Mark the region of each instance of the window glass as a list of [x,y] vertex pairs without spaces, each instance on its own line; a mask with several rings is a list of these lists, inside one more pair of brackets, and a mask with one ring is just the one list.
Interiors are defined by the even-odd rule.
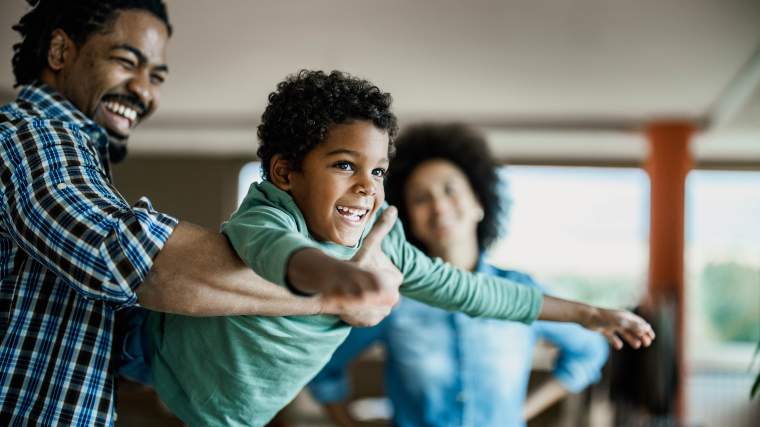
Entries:
[[757,343],[760,338],[760,172],[716,171],[692,171],[687,179],[687,216],[686,251],[687,294],[690,341],[695,349],[713,346],[718,343]]
[[508,219],[508,234],[490,250],[490,261],[499,266],[523,271],[532,274],[557,295],[611,307],[631,307],[637,304],[645,288],[648,253],[648,208],[649,187],[648,178],[642,170],[631,168],[561,167],[508,166],[503,171],[512,203]]
[[245,164],[241,169],[239,174],[238,191],[238,202],[238,207],[245,197],[251,184],[255,182],[261,182],[261,162],[257,161],[253,161]]

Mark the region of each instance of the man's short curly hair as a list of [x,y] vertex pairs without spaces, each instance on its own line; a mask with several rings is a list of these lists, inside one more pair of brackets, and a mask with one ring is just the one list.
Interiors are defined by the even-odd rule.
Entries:
[[14,55],[12,59],[13,71],[16,81],[16,86],[32,83],[39,78],[47,63],[47,58],[52,31],[60,28],[79,46],[86,42],[89,36],[95,33],[107,30],[119,11],[126,10],[143,10],[153,14],[166,25],[169,35],[172,31],[164,2],[159,0],[26,0],[34,8],[27,13],[12,28],[21,35],[22,40],[13,46]]
[[331,126],[358,121],[370,121],[379,129],[387,132],[389,136],[389,155],[393,150],[393,142],[398,129],[396,116],[390,110],[393,97],[370,82],[339,71],[332,71],[329,75],[321,71],[302,70],[296,74],[289,76],[277,85],[277,89],[269,95],[267,107],[263,114],[258,130],[260,145],[257,153],[262,163],[262,174],[265,180],[270,178],[270,163],[273,156],[278,154],[291,163],[292,169],[299,170],[304,157],[316,146],[323,142]]
[[412,235],[409,225],[409,215],[404,192],[407,181],[419,165],[427,161],[439,159],[449,161],[455,165],[465,174],[474,193],[484,210],[484,218],[477,226],[477,239],[480,250],[485,250],[497,239],[504,234],[509,204],[505,186],[498,174],[498,165],[492,155],[483,135],[472,128],[462,124],[440,124],[424,123],[411,126],[403,131],[396,140],[396,151],[394,159],[391,163],[385,184],[387,201],[398,208],[399,216],[405,228],[407,240],[422,250],[426,249],[422,243]]

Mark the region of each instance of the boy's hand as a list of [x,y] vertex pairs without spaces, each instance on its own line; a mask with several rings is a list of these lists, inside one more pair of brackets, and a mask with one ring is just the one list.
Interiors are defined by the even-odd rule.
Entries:
[[615,349],[621,349],[623,344],[621,337],[634,348],[648,347],[655,338],[655,334],[651,326],[642,318],[628,311],[604,309],[551,296],[544,295],[540,313],[538,318],[542,320],[579,323],[586,328],[602,333]]
[[650,324],[640,317],[628,311],[603,309],[595,307],[590,307],[590,313],[583,326],[589,329],[597,331],[604,335],[613,347],[618,350],[622,348],[623,344],[621,337],[632,347],[636,349],[649,346],[655,338],[655,334]]
[[397,216],[396,208],[391,207],[385,210],[366,237],[361,248],[349,262],[339,261],[334,266],[332,284],[321,292],[322,301],[325,308],[324,312],[340,315],[343,320],[354,326],[373,326],[381,321],[398,301],[399,296],[398,289],[403,279],[403,275],[381,250],[381,243],[394,224]]

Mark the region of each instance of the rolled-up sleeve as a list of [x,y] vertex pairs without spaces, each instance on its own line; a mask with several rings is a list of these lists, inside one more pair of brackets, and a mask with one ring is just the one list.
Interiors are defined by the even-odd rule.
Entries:
[[135,290],[145,279],[156,257],[177,224],[177,220],[154,209],[148,199],[143,198],[131,207],[111,184],[87,136],[77,126],[56,122],[37,120],[20,127],[12,136],[2,136],[2,163],[0,167],[0,189],[2,193],[2,226],[23,251],[50,270],[84,297],[110,302],[118,306],[134,304],[137,300]]

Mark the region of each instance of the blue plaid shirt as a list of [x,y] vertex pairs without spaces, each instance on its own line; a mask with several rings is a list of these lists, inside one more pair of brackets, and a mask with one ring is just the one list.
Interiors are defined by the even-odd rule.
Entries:
[[39,84],[21,88],[16,101],[0,108],[0,322],[0,426],[36,425],[112,425],[114,421],[114,384],[116,365],[112,352],[116,310],[137,304],[135,289],[146,277],[155,258],[177,223],[175,219],[155,211],[145,197],[131,207],[112,185],[108,159],[108,137],[103,129],[86,117],[69,102],[49,87]]

